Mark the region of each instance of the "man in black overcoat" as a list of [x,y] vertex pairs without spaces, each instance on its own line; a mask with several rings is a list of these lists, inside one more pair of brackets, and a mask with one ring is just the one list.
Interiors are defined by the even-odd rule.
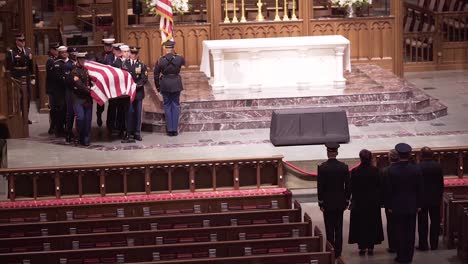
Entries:
[[433,251],[438,248],[438,242],[440,230],[440,204],[441,204],[444,186],[443,176],[443,172],[440,164],[433,160],[433,151],[428,147],[423,147],[421,150],[421,156],[422,160],[419,165],[422,174],[423,188],[423,202],[421,210],[418,214],[418,230],[419,244],[418,249],[423,251],[428,250],[428,215],[430,218],[430,233],[429,237],[430,247]]
[[326,239],[332,244],[335,249],[335,256],[337,257],[341,256],[343,237],[342,239],[343,219],[343,212],[348,207],[350,198],[349,171],[348,166],[344,163],[337,160],[339,144],[335,143],[326,143],[328,160],[318,166],[318,177],[317,181],[319,206],[324,215],[324,219],[326,232]]
[[390,213],[394,214],[396,227],[396,235],[398,243],[396,262],[401,263],[408,263],[412,262],[414,253],[415,239],[416,215],[421,208],[422,192],[422,181],[419,167],[409,161],[412,149],[411,146],[405,143],[398,143],[395,148],[399,155],[400,161],[388,169],[389,184],[386,188],[390,188],[389,195],[389,209]]

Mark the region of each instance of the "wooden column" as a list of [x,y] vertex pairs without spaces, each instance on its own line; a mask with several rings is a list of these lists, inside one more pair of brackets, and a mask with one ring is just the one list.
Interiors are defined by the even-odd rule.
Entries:
[[394,43],[393,66],[393,72],[398,76],[403,77],[404,74],[403,61],[404,52],[403,47],[403,25],[404,15],[403,17],[404,11],[403,0],[391,0],[391,15],[395,17],[394,24]]
[[116,42],[121,42],[126,43],[127,41],[126,28],[128,25],[128,1],[126,0],[116,0],[111,2],[113,3],[112,7],[113,21],[114,32],[114,36],[116,40]]
[[313,12],[310,10],[312,10],[313,2],[311,1],[299,1],[299,3],[298,3],[300,19],[304,20],[303,21],[302,34],[304,36],[309,36],[309,31],[310,19],[314,18],[313,17]]
[[[20,31],[25,35],[26,41],[26,46],[30,47],[34,52],[35,48],[33,30],[32,7],[32,0],[18,0],[19,20]],[[7,30],[9,29],[5,29],[3,30]]]
[[222,15],[220,11],[221,1],[217,0],[206,0],[207,8],[207,22],[211,24],[211,29],[210,36],[211,34],[211,39],[217,39],[219,34],[219,24],[221,20]]

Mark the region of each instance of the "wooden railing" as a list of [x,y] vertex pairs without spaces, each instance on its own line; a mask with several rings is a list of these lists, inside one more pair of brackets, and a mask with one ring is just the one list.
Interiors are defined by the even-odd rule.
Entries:
[[468,11],[444,11],[443,4],[437,5],[435,4],[423,7],[405,2],[404,14],[405,15],[403,44],[405,53],[404,60],[406,70],[427,70],[450,69],[462,67],[468,63],[468,59],[464,55],[468,50]]
[[52,196],[59,198],[63,195],[81,197],[88,194],[104,196],[111,193],[123,194],[138,193],[168,193],[180,191],[213,191],[226,189],[230,190],[267,188],[272,187],[283,187],[283,179],[282,156],[275,156],[271,157],[232,159],[206,160],[115,164],[76,166],[26,168],[22,169],[0,169],[0,175],[8,179],[9,199],[14,200],[19,197],[38,199],[39,197]]
[[23,138],[29,136],[28,119],[28,102],[26,84],[26,78],[18,80],[11,77],[9,72],[4,72],[0,69],[0,93],[2,96],[0,97],[2,106],[0,110],[0,114],[4,113],[6,120],[4,121],[7,125],[8,131],[8,137],[13,138]]

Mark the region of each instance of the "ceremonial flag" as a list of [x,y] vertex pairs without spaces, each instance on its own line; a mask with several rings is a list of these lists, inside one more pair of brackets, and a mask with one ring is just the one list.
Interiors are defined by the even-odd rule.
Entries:
[[156,13],[161,16],[160,23],[160,30],[161,34],[162,42],[163,43],[169,40],[173,40],[173,19],[172,4],[171,0],[157,0],[156,7]]
[[131,103],[134,100],[136,92],[136,85],[131,75],[127,71],[107,65],[102,64],[92,61],[86,61],[84,66],[88,69],[89,76],[94,84],[91,90],[91,95],[96,102],[101,106],[111,98],[115,98],[126,95],[130,96]]

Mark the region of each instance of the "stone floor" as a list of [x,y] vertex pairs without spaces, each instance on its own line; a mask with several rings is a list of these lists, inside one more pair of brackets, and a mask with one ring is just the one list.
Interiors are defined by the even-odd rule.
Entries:
[[[17,167],[118,162],[167,160],[225,158],[234,157],[282,155],[289,161],[311,161],[325,158],[324,146],[305,146],[275,147],[269,142],[269,129],[259,129],[228,131],[187,132],[175,137],[168,137],[163,134],[143,133],[144,140],[135,144],[122,144],[116,139],[111,141],[105,134],[105,129],[93,128],[93,144],[88,148],[67,145],[60,139],[47,135],[48,115],[33,112],[29,115],[33,123],[30,128],[31,137],[27,139],[8,139],[8,167]],[[448,107],[448,115],[434,120],[396,123],[372,123],[365,126],[350,125],[351,143],[341,145],[339,158],[356,158],[360,149],[365,148],[372,150],[388,150],[400,142],[409,142],[414,148],[426,145],[433,147],[468,146],[468,119],[466,114],[468,109],[468,70],[410,73],[406,74],[407,79],[433,97],[437,98]],[[343,256],[346,263],[393,263],[393,255],[385,253],[386,241],[376,249],[376,254],[372,257],[358,257],[355,246],[345,244]],[[415,263],[460,263],[456,257],[456,251],[442,249],[435,252],[416,253]],[[304,210],[311,215],[315,223],[324,230],[322,216],[315,202],[302,202]],[[349,218],[348,211],[345,216],[344,234],[347,242]],[[301,191],[313,200],[315,189]],[[4,183],[0,183],[0,189],[5,189]]]

